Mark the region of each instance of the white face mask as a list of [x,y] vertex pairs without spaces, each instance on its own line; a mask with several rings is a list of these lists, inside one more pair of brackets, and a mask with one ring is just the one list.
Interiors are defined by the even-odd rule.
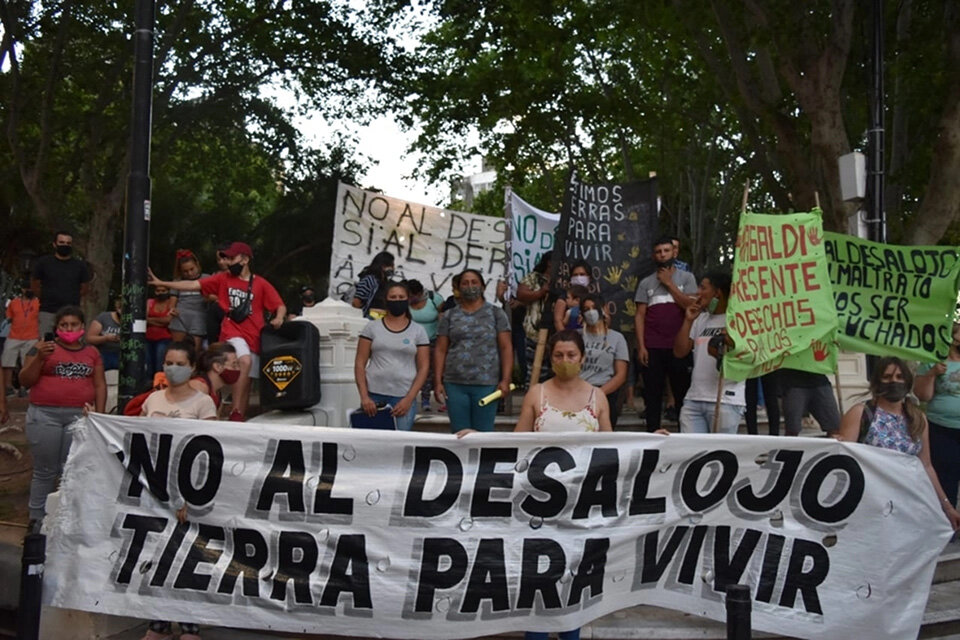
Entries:
[[589,276],[583,275],[576,275],[571,277],[570,282],[571,285],[588,286],[590,282]]
[[600,312],[596,309],[589,309],[583,313],[584,319],[588,326],[595,326],[599,322],[600,318]]

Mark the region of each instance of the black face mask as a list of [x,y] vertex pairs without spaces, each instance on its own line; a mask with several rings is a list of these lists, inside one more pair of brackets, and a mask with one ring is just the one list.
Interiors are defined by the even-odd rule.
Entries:
[[313,295],[305,295],[301,297],[303,304],[311,304],[315,302],[315,296]]
[[386,302],[387,310],[392,316],[401,316],[407,314],[409,307],[409,300],[389,300]]
[[671,267],[675,265],[675,258],[671,258],[667,260],[662,262],[657,262],[657,269],[666,269]]
[[242,273],[243,267],[243,263],[236,263],[228,266],[228,270],[230,274],[236,277]]
[[62,257],[66,257],[71,255],[73,249],[71,245],[56,245],[55,250],[58,255]]
[[32,299],[35,297],[35,293],[31,290],[25,290],[27,291],[23,291],[23,295],[27,300]]
[[904,400],[908,392],[907,386],[905,382],[886,382],[878,385],[877,390],[877,394],[890,402],[899,402]]
[[165,301],[169,299],[171,294],[167,293],[159,293],[161,294],[156,294],[156,299],[159,301]]

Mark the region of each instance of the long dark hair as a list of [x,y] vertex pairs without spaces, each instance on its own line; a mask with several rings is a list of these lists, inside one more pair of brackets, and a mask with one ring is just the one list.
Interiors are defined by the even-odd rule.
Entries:
[[164,352],[164,360],[167,353],[171,351],[182,351],[187,355],[188,361],[191,366],[196,366],[196,352],[195,347],[192,341],[172,341],[167,347]]
[[[880,385],[883,383],[882,378],[887,368],[892,364],[900,370],[908,390],[913,388],[914,377],[912,371],[902,359],[892,356],[887,356],[879,359],[871,374],[869,382],[869,388],[871,395],[875,398],[879,396]],[[908,397],[903,400],[903,410],[907,423],[908,433],[915,442],[920,440],[926,423],[920,408]]]
[[476,269],[468,268],[460,272],[456,277],[456,286],[458,288],[464,274],[471,273],[477,276],[480,282],[481,291],[480,294],[480,299],[485,301],[484,294],[486,283],[482,273]]
[[358,277],[359,280],[368,275],[372,275],[376,276],[379,282],[383,283],[385,279],[383,273],[384,268],[395,265],[395,257],[390,252],[382,251],[375,255],[370,264],[361,271]]

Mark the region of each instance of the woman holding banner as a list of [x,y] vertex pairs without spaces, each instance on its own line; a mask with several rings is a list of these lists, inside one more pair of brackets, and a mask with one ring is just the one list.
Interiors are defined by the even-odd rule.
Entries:
[[954,324],[950,350],[946,361],[934,364],[921,364],[913,388],[918,400],[928,403],[926,409],[930,424],[929,433],[931,462],[950,504],[956,507],[960,482],[960,324]]
[[[611,431],[609,412],[606,396],[595,387],[581,377],[581,369],[587,356],[583,338],[578,331],[564,330],[552,335],[546,350],[555,376],[541,384],[533,384],[525,397],[515,432],[565,433]],[[558,633],[558,640],[580,640],[580,629],[575,629]],[[550,635],[546,632],[527,631],[523,640],[547,640]],[[473,428],[457,432],[457,437],[461,438],[474,432]]]
[[492,432],[498,404],[494,402],[479,407],[479,400],[498,390],[504,395],[508,394],[512,375],[513,354],[509,320],[502,309],[484,300],[483,293],[485,283],[481,274],[473,269],[468,269],[459,274],[460,305],[443,314],[438,326],[434,365],[435,395],[441,404],[446,403],[453,433],[465,428]]
[[854,406],[842,417],[839,440],[863,443],[918,456],[940,501],[941,508],[955,530],[960,528],[960,515],[943,490],[931,462],[929,430],[926,417],[916,404],[906,397],[913,384],[913,375],[905,362],[895,357],[885,357],[880,359],[871,376],[869,387],[873,399]]

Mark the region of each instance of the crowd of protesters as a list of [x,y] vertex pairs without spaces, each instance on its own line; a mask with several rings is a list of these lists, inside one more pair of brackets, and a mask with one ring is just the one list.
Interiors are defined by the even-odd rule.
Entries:
[[[550,254],[545,254],[512,292],[502,281],[491,289],[481,272],[470,268],[452,276],[453,292],[448,299],[417,281],[399,279],[393,254],[381,251],[360,273],[346,300],[370,321],[360,333],[354,366],[361,411],[371,416],[387,405],[399,430],[412,430],[418,413],[436,409],[448,413],[451,431],[459,436],[493,429],[499,403],[480,400],[509,394],[513,381],[526,390],[516,431],[610,431],[639,396],[647,431],[664,434],[663,421],[677,421],[681,433],[737,433],[745,417],[748,434],[758,434],[758,405],[765,405],[770,435],[779,435],[782,415],[786,435],[798,436],[808,413],[831,436],[919,456],[952,526],[960,527],[956,506],[960,481],[960,326],[956,327],[948,360],[920,367],[915,375],[899,358],[881,358],[870,381],[870,398],[841,415],[828,377],[786,368],[742,383],[722,378],[722,359],[728,343],[724,329],[732,279],[724,271],[710,271],[698,280],[679,256],[678,239],[664,236],[652,243],[653,269],[636,287],[633,335],[625,336],[611,327],[610,308],[599,294],[598,275],[585,260],[571,265],[564,289],[554,286]],[[245,242],[223,244],[216,253],[217,273],[203,273],[199,256],[187,249],[177,251],[170,281],[148,275],[146,369],[154,386],[121,410],[132,416],[246,420],[252,381],[258,376],[261,332],[268,324],[276,328],[318,303],[315,289],[305,284],[290,312],[275,288],[252,270],[253,251]],[[8,419],[7,396],[29,394],[25,429],[34,462],[29,504],[32,529],[43,520],[46,497],[55,487],[71,444],[67,426],[85,411],[107,411],[105,372],[119,368],[124,308],[120,297],[88,323],[79,305],[92,277],[85,262],[74,257],[72,234],[62,231],[54,235],[53,252],[40,258],[5,307],[6,331],[1,358],[5,394],[0,394],[0,422]],[[165,637],[170,623],[154,620],[149,637]],[[910,393],[927,406],[925,415]],[[230,412],[221,411],[229,394]]]

